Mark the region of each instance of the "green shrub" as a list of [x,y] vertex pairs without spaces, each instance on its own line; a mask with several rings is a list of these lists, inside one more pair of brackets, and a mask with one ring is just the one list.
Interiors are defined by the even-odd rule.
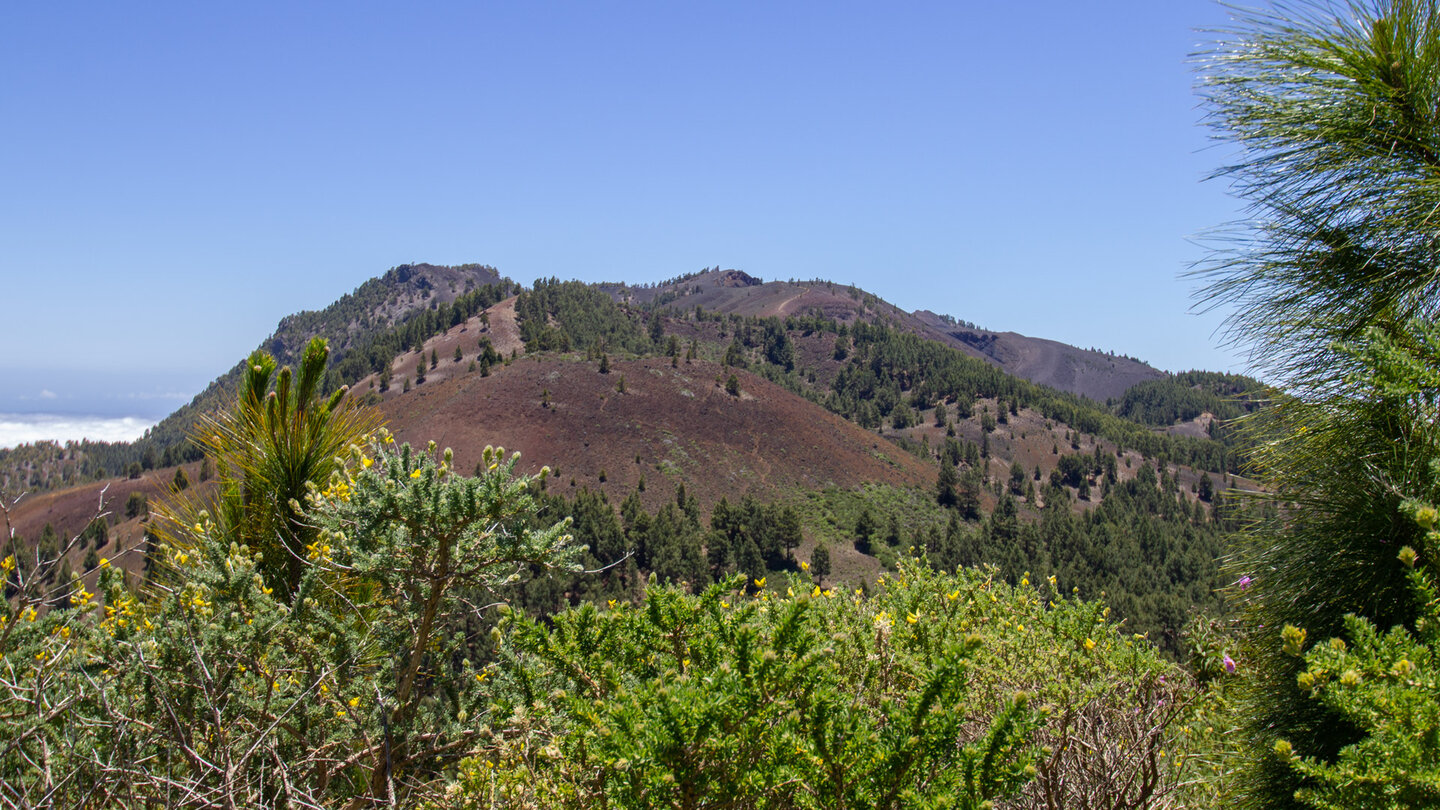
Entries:
[[[204,510],[157,550],[174,584],[147,595],[131,591],[113,566],[102,571],[103,616],[95,612],[96,597],[76,584],[69,604],[37,618],[32,611],[17,618],[22,632],[0,634],[0,651],[8,666],[22,673],[0,711],[9,744],[0,751],[0,764],[18,795],[60,804],[202,806],[339,806],[350,800],[415,803],[442,784],[444,771],[477,744],[489,692],[472,657],[489,642],[466,632],[473,597],[523,571],[569,566],[574,553],[563,523],[532,531],[532,479],[514,475],[515,458],[487,448],[481,477],[454,476],[448,453],[390,451],[386,433],[365,450],[353,446],[323,490],[313,488],[302,513],[315,529],[295,592],[287,597],[267,584],[261,554],[233,540],[226,526]],[[40,710],[29,717],[9,710],[16,705]]]
[[699,596],[652,586],[640,605],[581,606],[544,622],[518,621],[505,637],[488,745],[461,767],[459,784],[448,799],[473,807],[730,807],[809,808],[1121,806],[1128,801],[1166,807],[1192,766],[1177,721],[1188,719],[1195,690],[1149,643],[1120,634],[1101,605],[1043,595],[1028,584],[1013,588],[978,570],[941,576],[910,560],[871,597],[792,584],[749,589],[738,580],[713,586]]

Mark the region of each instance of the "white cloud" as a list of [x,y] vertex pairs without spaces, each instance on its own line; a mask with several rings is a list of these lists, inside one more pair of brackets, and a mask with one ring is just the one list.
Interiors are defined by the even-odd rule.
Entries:
[[9,448],[20,444],[49,440],[61,442],[86,438],[97,441],[134,441],[155,424],[155,420],[132,417],[100,417],[42,414],[0,414],[0,448]]
[[47,389],[42,389],[39,396],[42,399],[47,399],[52,400],[57,398],[57,395],[53,392]]

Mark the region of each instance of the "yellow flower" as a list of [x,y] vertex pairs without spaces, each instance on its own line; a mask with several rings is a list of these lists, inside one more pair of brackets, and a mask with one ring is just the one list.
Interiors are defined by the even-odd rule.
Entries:
[[362,467],[366,469],[370,468],[373,464],[373,459],[367,456],[362,456]]
[[801,571],[809,571],[811,565],[807,562],[802,561],[800,564]]
[[410,479],[417,479],[421,477],[422,471],[417,468],[410,474]]
[[99,561],[99,568],[105,568],[109,567],[109,562],[108,558],[102,557]]
[[200,534],[204,533],[204,528],[201,523],[197,522],[192,528],[195,533]]
[[755,586],[760,589],[764,589],[766,582],[766,577],[762,577],[754,580]]
[[731,606],[730,605],[727,601],[722,601],[721,600],[720,605],[723,609],[727,609]]
[[960,590],[958,589],[946,595],[947,600],[952,601],[956,600],[960,594]]
[[811,595],[812,597],[821,596],[821,590],[818,585],[813,588]]
[[614,599],[608,599],[608,606],[610,609],[614,609],[618,601]]
[[32,622],[36,620],[38,614],[34,607],[30,607],[22,614],[25,619]]
[[915,612],[911,611],[907,613],[906,619],[908,623],[913,624],[918,623],[918,616]]
[[15,566],[15,559],[13,555],[9,555],[2,560],[0,560],[0,569],[7,572],[13,570]]
[[1096,643],[1092,639],[1086,638],[1084,642],[1085,649],[1088,651],[1095,649]]
[[826,589],[822,594],[828,598],[832,598],[835,596],[835,592],[831,589]]
[[346,716],[346,712],[343,710],[337,710],[335,714],[336,718],[343,718]]

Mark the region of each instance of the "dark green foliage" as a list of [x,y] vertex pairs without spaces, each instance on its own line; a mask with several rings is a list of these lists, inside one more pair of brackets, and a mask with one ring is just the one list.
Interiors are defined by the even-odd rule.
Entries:
[[1163,427],[1194,419],[1206,412],[1226,422],[1258,410],[1262,402],[1258,397],[1263,395],[1264,387],[1259,381],[1242,375],[1215,372],[1189,371],[1160,380],[1143,381],[1128,388],[1114,409],[1117,415],[1148,425]]
[[516,311],[522,338],[528,351],[567,351],[597,343],[611,351],[643,351],[650,346],[649,335],[641,327],[637,318],[622,308],[608,295],[592,286],[576,281],[561,282],[553,278],[536,280],[531,290],[521,293],[516,302]]
[[730,343],[722,359],[722,365],[729,367],[734,367],[745,368],[748,364],[744,347],[738,338]]
[[177,467],[175,474],[172,480],[172,488],[177,491],[183,491],[188,488],[190,483],[183,467]]
[[856,550],[869,555],[873,550],[872,539],[876,532],[876,527],[868,509],[863,509],[855,522],[854,531],[854,545]]
[[1016,496],[1020,496],[1024,494],[1027,481],[1026,471],[1023,465],[1016,459],[1011,466],[1008,486],[1011,493]]
[[936,486],[936,502],[943,507],[954,507],[958,505],[958,499],[956,488],[959,479],[954,466],[947,459],[941,458]]
[[725,392],[733,397],[739,397],[741,393],[739,381],[736,375],[732,373],[728,377],[725,382]]
[[831,572],[831,564],[829,547],[823,543],[816,546],[812,553],[810,561],[810,572],[816,582],[822,584]]
[[128,497],[126,502],[124,511],[126,518],[131,518],[142,517],[148,515],[148,499],[142,492],[132,492]]
[[801,521],[793,508],[776,504],[765,505],[746,495],[738,504],[731,506],[723,497],[712,512],[709,534],[711,573],[717,580],[737,571],[756,577],[763,576],[767,570],[785,568],[791,565],[791,553],[801,540]]
[[959,515],[965,520],[975,520],[979,518],[981,513],[981,502],[980,498],[983,487],[983,480],[979,471],[975,467],[971,466],[962,473],[956,488],[956,493],[954,505]]
[[109,543],[107,522],[102,518],[96,518],[91,521],[79,535],[79,547],[84,548],[88,547],[95,548],[101,548]]

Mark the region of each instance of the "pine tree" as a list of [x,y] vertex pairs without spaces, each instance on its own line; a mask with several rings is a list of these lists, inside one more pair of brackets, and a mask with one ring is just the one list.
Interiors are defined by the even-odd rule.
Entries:
[[857,551],[869,555],[872,551],[872,539],[877,528],[867,506],[862,509],[854,527],[854,534],[855,538],[854,545]]
[[810,572],[817,584],[823,585],[825,579],[831,572],[831,563],[829,547],[825,544],[820,542],[812,552],[810,563]]
[[[234,409],[217,417],[202,417],[198,433],[206,452],[216,460],[219,495],[208,511],[217,527],[237,543],[261,554],[265,577],[277,593],[292,594],[306,563],[306,547],[320,531],[300,511],[311,489],[328,487],[331,472],[338,469],[337,460],[352,445],[362,444],[379,422],[375,413],[346,398],[344,388],[324,397],[320,388],[330,353],[326,341],[316,337],[306,346],[297,371],[280,367],[269,353],[257,350],[248,357]],[[159,531],[163,542],[177,543],[176,533],[200,521],[198,503],[184,502],[166,506]]]
[[[1405,505],[1440,501],[1433,394],[1411,398],[1415,381],[1440,377],[1433,324],[1440,311],[1440,277],[1435,273],[1434,212],[1440,208],[1440,121],[1434,113],[1440,89],[1440,8],[1419,0],[1367,0],[1342,4],[1312,3],[1237,14],[1235,27],[1213,47],[1203,68],[1202,94],[1217,135],[1241,146],[1241,157],[1220,172],[1249,206],[1247,227],[1228,230],[1198,274],[1207,281],[1201,303],[1230,308],[1226,327],[1263,373],[1280,386],[1263,416],[1250,419],[1255,462],[1268,498],[1286,515],[1251,529],[1236,558],[1251,643],[1239,657],[1252,677],[1239,711],[1247,723],[1249,766],[1242,775],[1241,808],[1300,808],[1322,782],[1322,768],[1338,764],[1346,748],[1362,741],[1368,728],[1302,687],[1304,644],[1281,634],[1304,629],[1316,648],[1347,634],[1346,613],[1380,628],[1413,627],[1426,600],[1411,593],[1410,569],[1395,555],[1403,547],[1434,568],[1435,543]],[[1325,806],[1381,806],[1353,796]],[[1395,750],[1369,760],[1379,767]],[[1346,777],[1357,791],[1366,778]],[[1386,778],[1397,798],[1403,786]]]
[[940,506],[949,508],[957,505],[956,486],[958,482],[958,476],[954,467],[946,459],[942,458],[939,465],[939,470],[936,487],[936,500]]

